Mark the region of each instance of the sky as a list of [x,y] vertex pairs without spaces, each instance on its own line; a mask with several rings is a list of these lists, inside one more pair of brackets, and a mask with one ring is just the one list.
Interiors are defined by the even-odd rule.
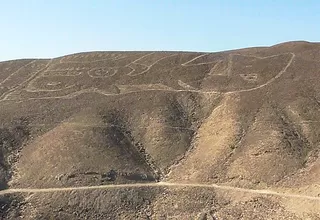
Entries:
[[143,51],[190,51],[213,52],[239,48],[259,46],[268,46],[287,41],[302,40],[316,42],[320,41],[320,0],[314,0],[209,0],[56,0],[52,1],[34,0],[0,0],[0,61],[23,58],[51,58],[78,52],[91,51],[130,51],[134,50]]

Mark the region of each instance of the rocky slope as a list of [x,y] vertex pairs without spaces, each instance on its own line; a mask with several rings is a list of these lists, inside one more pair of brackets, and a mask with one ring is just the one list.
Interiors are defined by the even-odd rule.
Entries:
[[[20,60],[0,62],[0,189],[0,217],[6,219],[84,219],[197,219],[320,219],[320,213],[320,55],[320,44],[304,42],[289,42],[270,47],[245,49],[215,53],[171,52],[95,52],[74,54],[49,60]],[[55,188],[60,189],[74,186],[75,190],[41,192],[41,189]],[[85,188],[85,186],[121,185],[121,187],[100,188]],[[259,194],[266,189],[285,194]],[[32,192],[13,192],[12,189],[36,189]],[[206,188],[213,183],[231,188]],[[169,182],[173,185],[161,186],[156,182]],[[135,186],[122,187],[122,184],[138,184]],[[242,191],[238,189],[252,189],[257,191]]]

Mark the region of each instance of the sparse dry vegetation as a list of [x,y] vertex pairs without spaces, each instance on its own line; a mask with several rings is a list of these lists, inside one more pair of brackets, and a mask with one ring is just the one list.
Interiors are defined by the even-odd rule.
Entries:
[[[290,42],[266,48],[253,48],[215,53],[159,52],[96,52],[75,54],[48,60],[23,60],[0,62],[0,218],[5,219],[201,219],[307,219],[320,219],[320,82],[320,43]],[[14,192],[13,189],[34,189],[29,192]],[[204,187],[213,184],[224,187]],[[49,188],[53,190],[46,192],[40,190]],[[105,184],[106,188],[94,188]],[[286,193],[297,197],[285,197]],[[131,184],[125,188],[120,184]],[[279,193],[269,193],[264,189]],[[162,185],[156,182],[173,184]],[[54,188],[67,189],[60,191]]]

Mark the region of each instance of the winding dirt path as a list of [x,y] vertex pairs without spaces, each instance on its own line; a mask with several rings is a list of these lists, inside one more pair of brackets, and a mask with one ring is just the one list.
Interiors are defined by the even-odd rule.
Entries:
[[187,183],[160,182],[156,183],[143,183],[129,184],[109,185],[87,186],[74,187],[54,188],[45,188],[41,189],[35,188],[25,188],[9,189],[0,191],[0,195],[12,194],[17,193],[48,193],[52,192],[73,191],[85,190],[106,189],[118,188],[147,187],[162,187],[160,186],[169,187],[185,187],[206,188],[213,188],[217,189],[234,191],[250,193],[255,194],[272,195],[280,197],[295,198],[302,199],[315,200],[320,202],[320,197],[310,196],[298,194],[286,193],[278,192],[271,190],[265,189],[265,190],[242,188],[223,185],[211,184],[207,184],[193,183],[195,184]]

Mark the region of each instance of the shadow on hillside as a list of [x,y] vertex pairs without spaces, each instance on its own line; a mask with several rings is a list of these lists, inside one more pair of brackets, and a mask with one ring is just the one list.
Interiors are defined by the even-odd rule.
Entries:
[[23,144],[28,138],[30,133],[27,126],[27,120],[23,119],[18,119],[11,124],[13,125],[8,127],[0,128],[0,190],[8,188],[7,182],[11,179],[12,175],[12,166],[18,159],[17,155],[21,148]]

